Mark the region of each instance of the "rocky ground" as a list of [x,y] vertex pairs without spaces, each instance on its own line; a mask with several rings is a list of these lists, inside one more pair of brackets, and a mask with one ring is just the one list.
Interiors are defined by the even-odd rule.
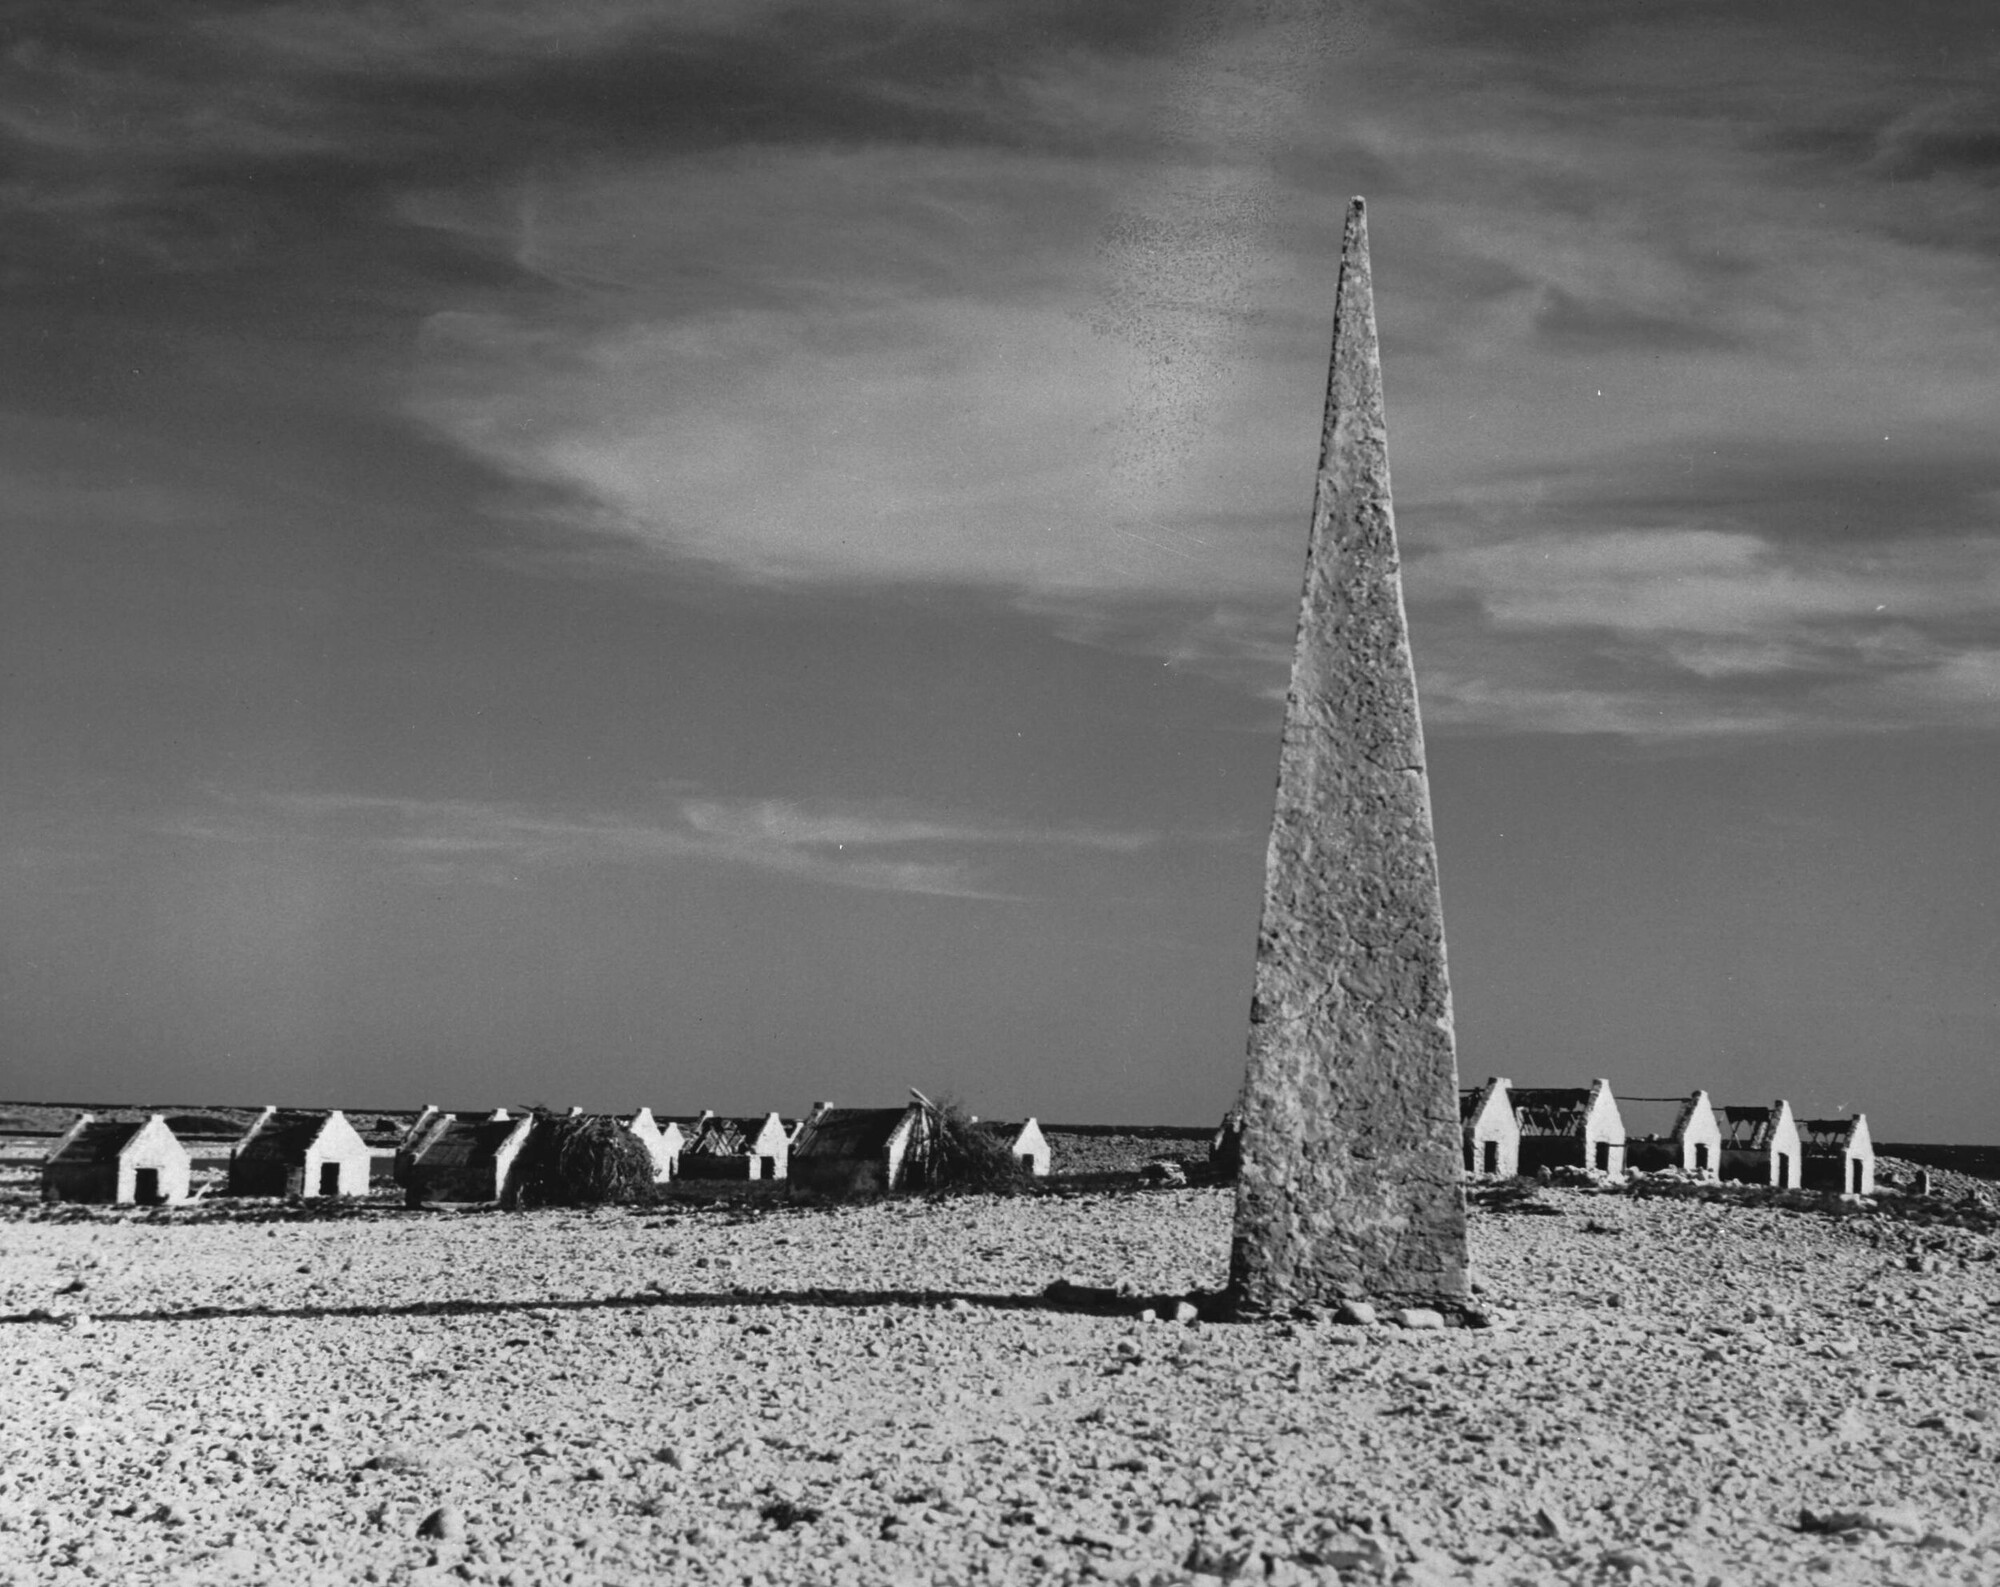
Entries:
[[[1991,1209],[1948,1204],[1810,1207],[1767,1198],[1526,1187],[1477,1198],[1472,1251],[1497,1327],[1416,1331],[1315,1320],[1246,1324],[1141,1319],[1143,1298],[1217,1286],[1226,1266],[1229,1193],[1201,1188],[800,1209],[433,1214],[376,1207],[330,1216],[271,1206],[142,1213],[13,1207],[0,1234],[0,1582],[1067,1582],[1908,1583],[2000,1581],[2000,1275]],[[1054,1279],[1141,1292],[1102,1313],[1040,1298]]]

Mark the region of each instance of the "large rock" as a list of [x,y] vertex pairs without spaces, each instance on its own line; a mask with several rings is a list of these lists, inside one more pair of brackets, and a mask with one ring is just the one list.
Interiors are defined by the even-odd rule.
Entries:
[[1253,1314],[1364,1297],[1393,1304],[1455,1302],[1467,1293],[1467,1260],[1452,1022],[1425,760],[1400,583],[1364,206],[1357,198],[1347,215],[1318,480],[1270,841],[1249,1044],[1230,1294],[1238,1310]]

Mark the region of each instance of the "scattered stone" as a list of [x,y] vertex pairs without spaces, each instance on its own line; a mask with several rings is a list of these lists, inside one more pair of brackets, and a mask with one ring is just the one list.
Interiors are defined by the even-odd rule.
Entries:
[[1445,1317],[1437,1310],[1419,1307],[1403,1307],[1394,1312],[1391,1319],[1396,1325],[1408,1330],[1425,1330],[1440,1329],[1445,1326]]
[[1173,1321],[1182,1324],[1189,1324],[1199,1321],[1201,1313],[1197,1304],[1187,1299],[1181,1299],[1175,1303],[1173,1310]]
[[1181,1163],[1168,1160],[1155,1160],[1144,1165],[1139,1171],[1142,1182],[1161,1187],[1185,1187],[1188,1183],[1186,1171]]
[[1375,1324],[1378,1319],[1376,1308],[1366,1301],[1348,1299],[1341,1301],[1334,1312],[1334,1320],[1338,1323],[1350,1326],[1367,1326]]
[[434,1509],[418,1526],[415,1534],[420,1538],[449,1542],[463,1541],[466,1535],[466,1517],[461,1509],[451,1504]]

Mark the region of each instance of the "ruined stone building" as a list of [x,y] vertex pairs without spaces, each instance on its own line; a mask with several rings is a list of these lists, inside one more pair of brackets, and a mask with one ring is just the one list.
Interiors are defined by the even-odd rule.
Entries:
[[503,1108],[484,1115],[448,1113],[428,1109],[398,1155],[399,1176],[408,1206],[427,1202],[512,1204],[516,1194],[516,1166],[537,1122],[532,1114],[514,1118]]
[[780,1116],[775,1112],[762,1116],[735,1117],[707,1116],[680,1155],[679,1176],[688,1179],[713,1179],[774,1180],[788,1178],[791,1141]]
[[1486,1178],[1512,1178],[1520,1172],[1521,1133],[1512,1103],[1509,1082],[1503,1077],[1491,1077],[1481,1086],[1460,1089],[1459,1098],[1465,1172],[1470,1176]]
[[1800,1184],[1807,1188],[1823,1189],[1858,1195],[1874,1194],[1874,1153],[1865,1114],[1856,1114],[1846,1118],[1814,1119],[1798,1123],[1800,1150]]
[[341,1111],[266,1108],[230,1150],[226,1192],[233,1196],[365,1196],[369,1191],[371,1155],[367,1144]]
[[160,1113],[143,1120],[99,1120],[86,1111],[55,1141],[43,1166],[42,1191],[44,1201],[152,1205],[184,1201],[190,1193],[191,1163],[188,1152]]
[[1625,1171],[1626,1130],[1608,1080],[1599,1078],[1586,1088],[1509,1088],[1519,1134],[1519,1167],[1522,1174],[1532,1174],[1545,1167],[1586,1169],[1616,1175]]
[[1798,1188],[1801,1146],[1799,1133],[1788,1102],[1781,1100],[1767,1106],[1725,1106],[1715,1110],[1721,1139],[1720,1172],[1722,1179],[1787,1189]]
[[1722,1138],[1711,1099],[1703,1089],[1678,1098],[1620,1098],[1619,1105],[1627,1132],[1626,1167],[1650,1172],[1676,1170],[1711,1181],[1719,1176]]
[[791,1159],[791,1178],[797,1187],[829,1195],[881,1194],[903,1187],[914,1163],[921,1163],[931,1125],[928,1111],[914,1102],[902,1108],[837,1108],[826,1102],[816,1103],[798,1132]]

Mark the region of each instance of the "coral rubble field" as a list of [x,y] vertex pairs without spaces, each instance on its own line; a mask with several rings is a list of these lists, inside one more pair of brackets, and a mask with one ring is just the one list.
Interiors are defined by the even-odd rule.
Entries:
[[[1470,1237],[1490,1329],[1182,1321],[1150,1298],[1214,1289],[1226,1273],[1230,1196],[1208,1188],[891,1201],[853,1207],[444,1214],[365,1206],[330,1214],[272,1204],[146,1212],[11,1207],[0,1229],[0,1582],[972,1582],[1991,1583],[2000,1576],[2000,1271],[1989,1207],[1530,1187],[1475,1197]],[[1090,1310],[1042,1297],[1055,1279],[1134,1294]]]

